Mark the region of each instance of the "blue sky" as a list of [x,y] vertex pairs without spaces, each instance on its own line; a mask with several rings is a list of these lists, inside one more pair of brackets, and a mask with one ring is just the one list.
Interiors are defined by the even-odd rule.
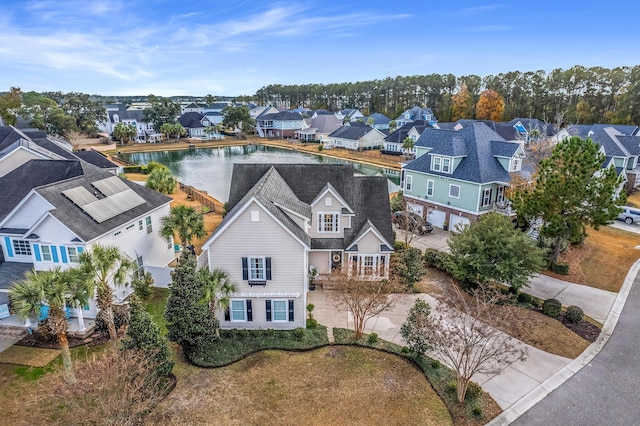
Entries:
[[440,73],[488,75],[515,70],[528,71],[568,68],[574,65],[613,67],[640,64],[640,30],[632,22],[639,16],[640,2],[633,0],[600,3],[556,0],[492,2],[464,1],[429,2],[425,1],[404,2],[343,0],[334,2],[309,0],[289,2],[225,0],[178,1],[168,0],[44,0],[38,1],[2,0],[0,7],[0,92],[16,85],[24,91],[75,91],[108,95],[250,95],[264,85],[352,82],[404,75]]

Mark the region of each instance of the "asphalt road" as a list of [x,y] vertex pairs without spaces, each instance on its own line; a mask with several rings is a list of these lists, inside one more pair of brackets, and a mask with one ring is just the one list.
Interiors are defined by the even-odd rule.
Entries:
[[610,339],[597,356],[586,366],[511,424],[526,426],[532,425],[619,426],[640,425],[640,274],[637,275],[618,322]]

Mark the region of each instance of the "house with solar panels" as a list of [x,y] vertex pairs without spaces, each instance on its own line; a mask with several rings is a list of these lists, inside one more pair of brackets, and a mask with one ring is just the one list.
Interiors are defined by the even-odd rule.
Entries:
[[[168,264],[174,259],[173,242],[167,242],[160,235],[161,218],[169,214],[171,198],[133,182],[114,176],[111,172],[76,158],[59,160],[31,159],[0,178],[0,252],[0,306],[8,304],[8,292],[16,280],[20,280],[27,269],[46,270],[56,267],[65,268],[77,266],[79,254],[90,249],[96,244],[115,246],[137,263],[139,269],[151,272],[156,286],[167,286],[170,281]],[[81,313],[70,314],[93,319],[96,315],[96,307],[93,301]],[[129,288],[115,288],[114,293],[117,300],[124,300],[133,290]]]
[[229,309],[218,316],[222,328],[270,329],[292,329],[305,326],[307,298],[310,277],[316,272],[319,280],[337,270],[375,279],[387,278],[394,239],[391,223],[387,178],[380,176],[358,176],[351,165],[307,164],[234,164],[228,204],[229,212],[216,230],[203,246],[203,252],[199,258],[201,266],[223,269],[237,285],[237,292],[231,296]]

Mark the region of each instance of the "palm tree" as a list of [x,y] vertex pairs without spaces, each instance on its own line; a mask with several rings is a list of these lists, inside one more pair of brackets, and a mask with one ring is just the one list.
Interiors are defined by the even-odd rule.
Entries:
[[162,218],[161,223],[162,227],[160,233],[169,243],[176,232],[183,248],[185,250],[193,238],[201,238],[205,236],[204,222],[202,213],[197,212],[193,207],[182,205],[178,205],[171,208],[169,215]]
[[[205,268],[197,270],[198,278],[204,288],[204,293],[203,302],[208,304],[213,317],[216,318],[216,309],[226,310],[229,306],[231,297],[237,290],[237,285],[231,280],[226,272],[220,268],[216,268],[211,271]],[[220,337],[219,324],[217,322],[216,333],[216,337]]]
[[134,264],[127,256],[120,252],[118,247],[97,244],[92,247],[91,251],[85,251],[80,256],[80,268],[86,274],[89,280],[95,288],[97,293],[96,303],[100,311],[100,315],[105,321],[109,334],[110,339],[115,342],[117,337],[114,321],[113,306],[113,292],[112,285],[117,287],[124,285],[129,273],[133,270]]
[[67,304],[74,306],[82,306],[87,304],[92,289],[81,272],[75,269],[61,270],[57,268],[52,270],[37,272],[33,270],[27,272],[24,280],[18,283],[11,289],[10,294],[17,312],[23,318],[40,317],[42,307],[44,302],[49,306],[48,316],[50,329],[55,333],[61,349],[64,369],[63,373],[65,381],[69,383],[75,383],[76,379],[74,374],[67,335],[68,321],[65,315],[65,308]]

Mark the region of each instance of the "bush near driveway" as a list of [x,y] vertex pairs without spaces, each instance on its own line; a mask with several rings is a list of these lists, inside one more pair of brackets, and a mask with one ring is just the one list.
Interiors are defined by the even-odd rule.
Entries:
[[232,364],[250,355],[263,350],[274,349],[300,351],[313,349],[328,345],[326,326],[319,326],[313,329],[277,330],[268,329],[264,330],[221,330],[221,338],[210,342],[202,347],[185,353],[188,360],[193,364],[200,367],[220,367]]

